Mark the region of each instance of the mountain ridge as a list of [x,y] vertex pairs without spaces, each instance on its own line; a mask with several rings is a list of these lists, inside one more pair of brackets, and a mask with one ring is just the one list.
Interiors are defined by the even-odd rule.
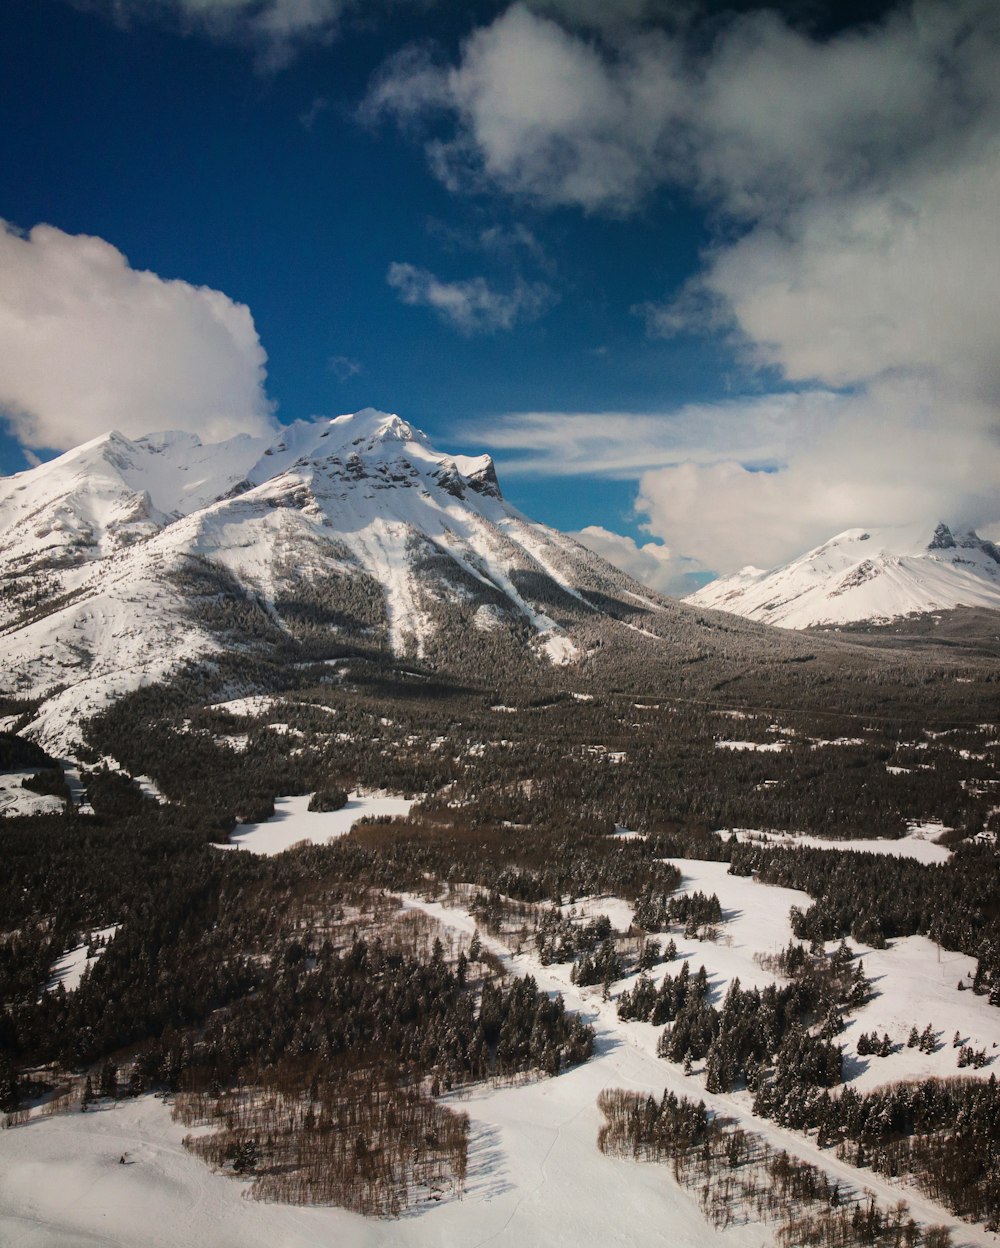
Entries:
[[[56,755],[77,755],[92,722],[123,696],[151,686],[154,703],[169,683],[191,706],[358,679],[395,696],[403,686],[500,702],[605,693],[628,700],[675,699],[678,705],[740,707],[775,704],[814,705],[818,687],[839,681],[845,703],[869,714],[873,687],[885,703],[887,677],[899,702],[928,675],[927,660],[912,661],[905,643],[808,636],[660,596],[570,537],[526,517],[504,499],[490,458],[443,454],[400,417],[368,409],[352,415],[286,426],[272,441],[243,438],[206,446],[191,434],[157,434],[133,441],[113,433],[0,483],[0,732],[20,731]],[[952,688],[982,657],[936,649],[933,676],[948,706],[959,696]]]
[[43,704],[28,731],[54,748],[65,746],[77,724],[123,692],[161,679],[186,664],[296,643],[304,656],[322,661],[342,643],[362,643],[433,664],[455,648],[496,653],[498,662],[510,662],[525,652],[541,663],[570,664],[584,651],[575,626],[631,595],[634,610],[670,611],[676,609],[565,535],[530,520],[504,500],[490,456],[447,455],[435,450],[425,435],[395,415],[365,408],[360,413],[286,426],[272,442],[245,436],[206,446],[193,434],[164,433],[131,440],[113,431],[36,468],[0,481],[0,624],[7,653],[0,695]]
[[692,605],[727,611],[751,619],[789,629],[860,623],[885,623],[903,617],[962,606],[1000,609],[1000,548],[971,530],[954,532],[942,521],[927,536],[930,526],[895,529],[848,529],[786,564],[766,571],[752,566],[708,584],[683,600]]

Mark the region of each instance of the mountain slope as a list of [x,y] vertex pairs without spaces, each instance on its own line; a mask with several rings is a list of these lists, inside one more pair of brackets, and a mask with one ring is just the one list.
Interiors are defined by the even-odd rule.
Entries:
[[68,746],[79,723],[123,692],[160,679],[191,661],[212,661],[250,670],[258,660],[280,666],[333,660],[351,645],[458,671],[516,670],[518,664],[571,663],[595,643],[587,632],[597,619],[636,631],[631,616],[684,611],[644,589],[566,536],[527,519],[503,500],[490,457],[445,456],[400,418],[368,409],[353,415],[289,426],[270,446],[249,437],[207,447],[191,434],[163,434],[132,441],[113,432],[35,469],[0,482],[0,618],[5,658],[0,673],[0,695],[40,704],[28,732],[55,748]]
[[883,622],[905,616],[961,606],[1000,608],[1000,549],[972,532],[956,533],[940,523],[931,535],[919,530],[847,530],[788,564],[768,571],[750,568],[708,584],[684,601],[791,629],[865,621]]

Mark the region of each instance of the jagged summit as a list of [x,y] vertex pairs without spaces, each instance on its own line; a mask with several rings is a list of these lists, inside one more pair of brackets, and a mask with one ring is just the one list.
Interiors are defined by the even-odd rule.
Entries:
[[154,433],[132,440],[113,430],[37,467],[0,480],[0,533],[4,541],[4,564],[26,571],[40,561],[72,564],[107,556],[220,499],[259,486],[287,472],[306,470],[311,464],[335,475],[338,469],[357,475],[359,470],[387,472],[383,466],[400,459],[447,482],[452,492],[468,489],[500,498],[491,457],[450,457],[434,451],[425,435],[395,415],[369,408],[354,414],[287,425],[272,439],[242,435],[218,443],[204,444],[196,434],[176,431]]
[[766,571],[751,567],[707,585],[685,600],[696,605],[724,610],[789,629],[867,621],[884,622],[908,615],[963,606],[1000,607],[1000,548],[969,529],[955,531],[942,521],[936,525],[877,530],[858,528],[846,530],[787,565]]

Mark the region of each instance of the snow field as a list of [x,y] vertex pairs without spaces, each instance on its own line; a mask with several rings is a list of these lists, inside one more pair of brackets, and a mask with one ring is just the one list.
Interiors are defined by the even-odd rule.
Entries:
[[[72,991],[78,988],[84,971],[89,961],[93,963],[102,955],[103,948],[97,949],[93,958],[88,959],[87,954],[89,944],[85,941],[64,953],[51,968],[51,978],[45,987],[45,991],[52,991],[61,984],[66,991]],[[116,924],[100,929],[96,929],[92,934],[96,939],[111,940],[120,926]]]
[[[963,1043],[993,1054],[993,1043],[999,1045],[995,1057],[1000,1059],[1000,1012],[983,997],[956,990],[959,978],[968,985],[976,959],[951,951],[941,950],[928,938],[916,936],[896,939],[883,951],[852,941],[848,942],[864,963],[866,975],[873,980],[874,995],[868,1003],[847,1017],[847,1026],[837,1041],[845,1048],[845,1079],[861,1091],[904,1079],[1000,1074],[1000,1061],[979,1070],[957,1068],[957,1051],[952,1049],[953,1032],[960,1031]],[[781,981],[755,964],[753,952],[776,953],[794,938],[787,916],[790,904],[805,908],[812,902],[806,893],[756,883],[748,878],[727,875],[727,864],[672,860],[685,874],[680,892],[699,890],[719,895],[725,917],[719,942],[689,941],[674,935],[679,953],[671,973],[686,958],[694,971],[703,962],[709,972],[714,1004],[719,1004],[732,978],[738,976],[744,989]],[[888,1033],[898,1049],[888,1058],[856,1057],[857,1036],[874,1030]],[[938,1050],[929,1056],[905,1047],[912,1024],[922,1031],[929,1022],[940,1033]]]
[[[81,1114],[44,1119],[0,1135],[0,1245],[55,1248],[101,1245],[107,1248],[178,1248],[196,1243],[211,1248],[295,1248],[335,1242],[357,1248],[479,1248],[488,1244],[503,1248],[543,1245],[667,1245],[684,1248],[727,1244],[739,1248],[760,1244],[759,1228],[739,1228],[724,1235],[707,1226],[693,1197],[678,1187],[662,1167],[633,1165],[601,1156],[595,1144],[601,1117],[595,1102],[604,1086],[645,1084],[646,1055],[602,1033],[595,1059],[558,1077],[479,1088],[446,1099],[471,1117],[469,1181],[464,1199],[424,1205],[396,1222],[368,1221],[339,1209],[267,1205],[242,1199],[248,1184],[211,1172],[181,1146],[186,1130],[171,1120],[167,1106],[150,1096]],[[405,902],[469,936],[476,927],[469,915],[414,900]],[[523,974],[530,963],[515,958],[511,969]],[[130,1165],[117,1165],[124,1152]]]
[[721,833],[724,837],[734,833],[741,840],[770,843],[784,847],[805,847],[849,852],[883,854],[894,857],[906,857],[927,864],[940,864],[949,861],[952,851],[945,846],[936,844],[934,839],[948,829],[939,823],[918,824],[911,823],[907,834],[899,839],[883,838],[838,840],[826,839],[802,833],[782,833],[745,829],[725,829]]
[[[424,1205],[395,1222],[370,1221],[334,1207],[309,1208],[264,1204],[242,1198],[249,1184],[210,1171],[181,1145],[187,1129],[171,1121],[169,1107],[150,1096],[85,1113],[46,1119],[0,1134],[0,1244],[5,1248],[235,1248],[312,1248],[326,1244],[355,1248],[533,1248],[554,1245],[659,1245],[686,1248],[728,1244],[733,1248],[758,1248],[761,1228],[739,1228],[722,1236],[705,1223],[693,1198],[674,1184],[667,1168],[632,1164],[603,1157],[597,1150],[597,1094],[608,1080],[630,1085],[642,1072],[634,1067],[638,1053],[613,1050],[598,1067],[592,1062],[551,1080],[483,1090],[447,1101],[471,1117],[469,1178],[464,1199]],[[124,1151],[130,1164],[117,1164]]]
[[715,749],[727,749],[733,751],[772,752],[781,752],[787,748],[788,742],[784,741],[766,742],[759,742],[728,740],[716,740]]
[[206,710],[222,711],[237,717],[250,716],[254,717],[267,714],[279,700],[272,695],[251,695],[209,705]]
[[[928,938],[917,936],[894,939],[886,950],[876,950],[849,939],[873,984],[873,998],[847,1017],[845,1031],[835,1040],[845,1048],[845,1080],[862,1092],[896,1081],[929,1077],[1000,1077],[1000,1009],[989,1006],[987,998],[956,990],[960,978],[968,985],[976,960],[953,951],[941,950]],[[756,883],[748,877],[729,876],[727,864],[673,859],[684,876],[680,892],[699,890],[718,894],[725,917],[719,942],[689,941],[675,935],[679,956],[670,968],[673,974],[685,958],[694,972],[702,962],[709,972],[714,1004],[719,1005],[731,980],[738,975],[743,987],[763,987],[779,980],[753,963],[754,952],[776,953],[794,939],[788,919],[789,906],[809,907],[811,899],[806,893]],[[874,1030],[888,1033],[896,1048],[888,1058],[856,1056],[858,1035]],[[951,1044],[957,1029],[964,1044],[986,1049],[993,1062],[980,1070],[957,1068],[957,1051]],[[939,1034],[938,1049],[930,1056],[905,1046],[913,1024],[921,1033],[929,1022]],[[659,968],[653,968],[654,981],[659,977]]]
[[[583,1179],[601,1185],[599,1205],[611,1203],[622,1217],[611,1231],[605,1214],[596,1214],[591,1227],[568,1223],[566,1236],[549,1239],[525,1227],[525,1238],[510,1243],[578,1245],[582,1233],[584,1243],[633,1245],[686,1243],[687,1223],[679,1234],[674,1219],[688,1197],[674,1182],[669,1165],[614,1161],[601,1156],[596,1149],[596,1134],[602,1120],[595,1104],[599,1090],[616,1087],[661,1097],[664,1088],[704,1103],[736,1124],[818,1167],[850,1190],[871,1192],[888,1208],[904,1198],[919,1222],[956,1227],[956,1242],[963,1245],[995,1245],[995,1237],[983,1229],[960,1222],[910,1187],[838,1161],[830,1150],[820,1150],[811,1139],[752,1116],[750,1095],[744,1092],[716,1095],[706,1093],[696,1065],[694,1078],[685,1077],[678,1066],[655,1056],[660,1030],[647,1023],[619,1021],[615,999],[622,988],[632,986],[635,975],[621,982],[606,1003],[599,987],[577,988],[570,980],[571,963],[542,967],[534,953],[509,954],[500,944],[483,936],[484,943],[501,956],[515,974],[533,974],[541,991],[562,993],[568,1009],[579,1012],[596,1030],[595,1055],[582,1066],[533,1087],[537,1096],[542,1090],[574,1087],[594,1092],[590,1105],[580,1103],[575,1128],[608,1170],[596,1171],[584,1148],[581,1155],[586,1171],[565,1181],[575,1184],[571,1193],[553,1193],[552,1198],[577,1205],[576,1183]],[[764,949],[781,947],[791,935],[786,905],[808,903],[805,893],[756,884],[743,877],[726,877],[727,864],[675,861],[688,872],[679,891],[699,890],[719,893],[732,943],[678,940],[678,957],[669,967],[674,975],[686,957],[693,972],[704,962],[715,998],[718,1002],[737,973],[744,988],[773,982],[775,977],[753,963],[754,939],[765,933]],[[752,1244],[757,1248],[773,1245],[773,1227],[756,1224],[716,1232],[695,1209],[694,1244]],[[405,901],[470,935],[476,923],[467,912],[411,898]],[[658,1176],[646,1197],[633,1196],[636,1172],[646,1171]],[[466,1107],[475,1122],[496,1094],[473,1095]],[[668,1208],[650,1220],[631,1220],[646,1209],[633,1203],[634,1199],[655,1199],[654,1212]],[[609,913],[609,897],[591,899],[592,913]],[[776,938],[776,924],[786,924],[787,939]],[[724,896],[719,876],[735,886]],[[659,966],[651,973],[655,981],[663,972]],[[562,1139],[552,1149],[569,1147]]]
[[369,794],[351,793],[347,805],[340,810],[331,812],[312,812],[307,809],[311,795],[280,798],[275,801],[275,814],[269,821],[256,824],[240,824],[231,835],[230,843],[216,846],[221,849],[244,849],[256,854],[271,856],[282,852],[299,843],[322,844],[348,833],[356,822],[363,817],[406,817],[415,800],[378,793]]
[[[805,1138],[751,1117],[746,1095],[707,1096],[699,1078],[685,1078],[677,1067],[654,1056],[658,1028],[617,1020],[615,1001],[601,1002],[599,989],[578,989],[569,981],[570,966],[541,967],[532,953],[511,956],[495,940],[483,939],[517,974],[532,973],[542,991],[557,992],[596,1027],[593,1059],[554,1078],[472,1089],[447,1096],[444,1102],[471,1116],[469,1178],[465,1198],[420,1206],[395,1222],[368,1221],[339,1209],[267,1205],[242,1198],[248,1184],[210,1171],[181,1145],[185,1129],[171,1120],[168,1107],[152,1096],[81,1114],[39,1120],[0,1135],[0,1247],[5,1248],[184,1248],[195,1243],[210,1248],[301,1248],[338,1243],[353,1248],[576,1248],[580,1245],[763,1248],[773,1243],[773,1228],[755,1223],[718,1232],[704,1220],[693,1196],[674,1182],[669,1166],[606,1158],[595,1146],[601,1117],[595,1101],[602,1089],[617,1087],[660,1096],[664,1087],[704,1101],[779,1147],[812,1162],[852,1189],[868,1188],[887,1206],[904,1197],[919,1221],[956,1225],[941,1210],[912,1192],[871,1173],[855,1171]],[[738,973],[744,985],[772,978],[753,963],[754,948],[781,945],[790,899],[804,904],[804,895],[725,875],[725,864],[683,862],[684,888],[717,891],[728,916],[720,942],[679,941],[680,957],[708,967],[716,994]],[[465,910],[410,897],[403,907],[424,912],[457,932],[471,937],[477,923]],[[615,912],[615,922],[632,917],[627,903],[603,897],[584,900],[577,909],[586,915]],[[959,1224],[957,1242],[978,1246],[996,1242],[984,1230]],[[132,1165],[118,1166],[123,1151]]]
[[59,797],[47,794],[39,794],[22,787],[22,780],[32,778],[41,769],[36,769],[0,774],[0,817],[57,813],[63,810],[64,803]]

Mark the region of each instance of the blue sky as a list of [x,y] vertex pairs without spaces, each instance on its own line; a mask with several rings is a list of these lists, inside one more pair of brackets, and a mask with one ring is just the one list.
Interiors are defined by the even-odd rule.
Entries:
[[746,562],[775,563],[849,525],[948,520],[993,526],[997,515],[997,228],[993,204],[1000,92],[991,81],[1000,43],[994,7],[978,0],[910,5],[669,5],[650,0],[562,0],[471,6],[401,0],[168,0],[156,7],[134,1],[7,0],[0,13],[0,218],[7,222],[0,259],[0,472],[117,426],[134,435],[172,422],[213,436],[372,405],[401,413],[445,449],[495,453],[506,495],[534,517],[575,532],[658,587],[675,589]]

